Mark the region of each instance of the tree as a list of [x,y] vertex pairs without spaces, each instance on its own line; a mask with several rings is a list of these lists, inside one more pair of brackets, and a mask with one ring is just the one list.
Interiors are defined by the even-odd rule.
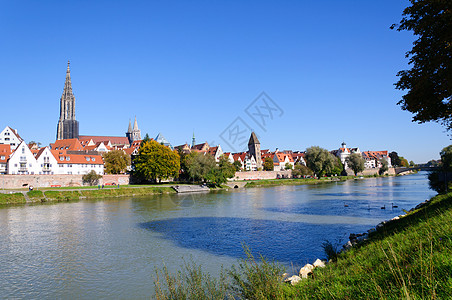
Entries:
[[147,181],[151,180],[155,182],[157,181],[161,182],[162,179],[167,179],[172,177],[176,177],[180,169],[180,159],[178,153],[165,146],[161,145],[155,141],[151,140],[141,144],[138,153],[134,158],[133,162],[134,170],[133,174],[136,179]]
[[305,176],[309,175],[313,175],[313,171],[309,169],[309,168],[302,164],[295,164],[294,168],[292,172],[293,177]]
[[393,152],[390,153],[389,156],[391,158],[391,162],[394,167],[402,166],[401,165],[401,161],[398,155],[398,153],[393,151]]
[[131,162],[130,156],[125,153],[124,151],[120,150],[112,150],[102,155],[103,161],[104,161],[105,171],[106,174],[118,174],[125,173],[127,169],[128,166],[130,166]]
[[234,161],[233,164],[237,172],[240,171],[241,171],[242,167],[242,163],[241,162],[237,160],[238,161]]
[[403,17],[399,24],[392,24],[391,29],[412,31],[417,38],[412,49],[406,53],[411,69],[398,72],[399,81],[395,85],[398,90],[407,90],[407,92],[397,104],[403,109],[414,114],[413,120],[421,123],[433,121],[441,123],[448,130],[452,130],[452,8],[452,0],[410,0],[411,5],[403,11]]
[[400,162],[399,166],[408,168],[409,166],[408,160],[401,156],[399,157],[400,161]]
[[434,190],[439,193],[447,193],[450,189],[452,178],[452,144],[442,149],[440,153],[441,157],[441,162],[439,165],[438,169],[433,171],[428,175],[429,183],[430,188]]
[[417,164],[415,164],[414,161],[411,160],[409,163],[410,168],[411,167],[413,167]]
[[365,160],[363,158],[361,154],[356,153],[352,153],[346,158],[346,162],[349,168],[352,169],[356,177],[357,173],[358,173],[363,171],[364,169]]
[[214,166],[206,176],[206,180],[210,183],[215,186],[221,186],[221,184],[227,182],[227,179],[230,178],[234,177],[235,173],[235,168],[226,158],[222,157],[219,161],[218,166]]
[[306,153],[305,158],[307,165],[317,176],[322,176],[331,172],[334,168],[337,160],[335,156],[331,154],[328,150],[321,148],[318,146],[313,146],[306,149]]
[[286,163],[285,166],[285,170],[292,170],[293,168],[293,167],[290,163]]
[[97,174],[94,170],[91,170],[90,172],[82,176],[82,179],[83,183],[86,183],[90,185],[90,186],[97,185],[98,183],[100,178],[102,178],[102,175]]
[[186,159],[186,163],[187,173],[190,178],[196,181],[206,181],[209,173],[216,167],[216,163],[214,158],[210,155],[205,155],[201,153],[195,152],[191,152]]
[[263,169],[266,171],[273,171],[274,169],[274,165],[273,160],[270,156],[266,156],[268,157],[265,157],[263,165]]
[[379,175],[383,175],[387,170],[388,172],[389,166],[388,161],[384,158],[382,158],[378,161],[380,161],[381,166],[379,170]]
[[335,163],[333,168],[330,173],[326,174],[329,175],[336,175],[340,176],[343,172],[344,171],[344,167],[339,157],[335,157]]

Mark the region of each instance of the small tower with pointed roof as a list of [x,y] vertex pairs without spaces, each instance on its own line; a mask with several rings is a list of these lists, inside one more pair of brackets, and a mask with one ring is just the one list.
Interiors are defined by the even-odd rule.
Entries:
[[253,132],[252,132],[250,137],[248,145],[249,153],[250,156],[253,156],[256,162],[256,166],[258,169],[262,168],[262,161],[261,156],[260,143],[255,133]]
[[60,116],[57,127],[57,140],[65,139],[78,138],[79,136],[79,123],[75,117],[75,98],[73,94],[72,89],[70,71],[70,62],[68,61],[66,76],[65,84],[64,88],[63,93],[60,99]]
[[193,130],[192,144],[191,147],[192,149],[196,144],[195,134]]
[[134,124],[132,128],[131,120],[129,118],[129,122],[128,131],[126,132],[126,136],[128,139],[130,144],[132,144],[133,141],[141,140],[141,130],[138,128],[136,116],[135,117]]

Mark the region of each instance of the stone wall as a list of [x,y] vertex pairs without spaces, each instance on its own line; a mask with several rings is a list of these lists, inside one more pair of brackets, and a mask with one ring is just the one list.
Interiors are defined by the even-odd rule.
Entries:
[[266,179],[287,178],[291,178],[292,170],[288,170],[284,171],[255,171],[241,172],[237,172],[236,171],[235,176],[232,180],[249,180]]
[[[54,186],[69,187],[74,187],[83,186],[82,175],[0,175],[0,187],[6,189],[16,189],[30,186],[37,187],[50,187]],[[99,180],[99,184],[116,184],[125,185],[129,184],[129,175],[103,175],[103,177]]]

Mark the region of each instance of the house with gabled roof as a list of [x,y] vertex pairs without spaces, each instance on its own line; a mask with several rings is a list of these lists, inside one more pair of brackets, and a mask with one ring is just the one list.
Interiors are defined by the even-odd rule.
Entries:
[[26,141],[22,141],[17,147],[13,153],[11,154],[7,163],[7,173],[10,174],[32,174],[30,175],[36,174],[37,166],[37,162],[34,155],[25,142]]
[[200,152],[204,152],[204,153],[208,151],[210,147],[208,143],[206,141],[205,143],[194,145],[191,149],[191,151]]
[[215,147],[210,147],[207,151],[208,154],[214,157],[216,162],[219,162],[220,157],[224,154],[223,153],[222,149],[220,145],[219,145]]
[[82,151],[84,150],[84,146],[80,143],[79,139],[74,138],[72,139],[64,139],[56,140],[55,143],[51,144],[50,145],[51,150],[67,150],[78,151]]
[[37,164],[37,169],[35,170],[36,174],[50,175],[55,174],[59,174],[58,163],[54,156],[53,155],[49,147],[43,147],[36,153],[35,157]]
[[365,163],[365,167],[366,169],[375,168],[379,168],[383,165],[381,165],[381,160],[384,159],[388,162],[388,167],[392,167],[391,160],[390,156],[388,155],[388,151],[366,151],[362,152],[362,154],[363,159],[364,157]]
[[7,174],[7,163],[9,158],[12,153],[10,144],[0,144],[0,174]]
[[72,174],[77,175],[82,174],[86,174],[93,170],[100,175],[104,175],[104,165],[103,160],[101,155],[97,155],[86,152],[80,151],[77,154],[77,151],[57,150],[51,150],[52,155],[53,155],[58,163],[58,174]]
[[14,151],[23,140],[18,133],[17,130],[10,128],[12,127],[6,126],[0,133],[0,144],[6,144],[10,145],[11,149]]

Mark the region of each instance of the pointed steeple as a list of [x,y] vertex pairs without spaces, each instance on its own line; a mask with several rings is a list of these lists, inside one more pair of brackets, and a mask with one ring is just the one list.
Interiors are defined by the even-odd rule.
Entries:
[[248,145],[260,144],[260,143],[255,133],[253,131],[250,137]]
[[132,128],[131,121],[129,118],[129,122],[128,129],[127,133],[132,133]]
[[193,148],[196,144],[195,134],[193,130],[192,144],[191,147]]
[[138,128],[136,116],[135,117],[133,129],[134,130],[138,130]]
[[72,89],[70,71],[70,62],[68,61],[65,83],[63,93],[60,99],[60,116],[59,121],[57,127],[57,139],[78,138],[79,134],[78,135],[79,124],[75,117],[75,98],[73,94]]

